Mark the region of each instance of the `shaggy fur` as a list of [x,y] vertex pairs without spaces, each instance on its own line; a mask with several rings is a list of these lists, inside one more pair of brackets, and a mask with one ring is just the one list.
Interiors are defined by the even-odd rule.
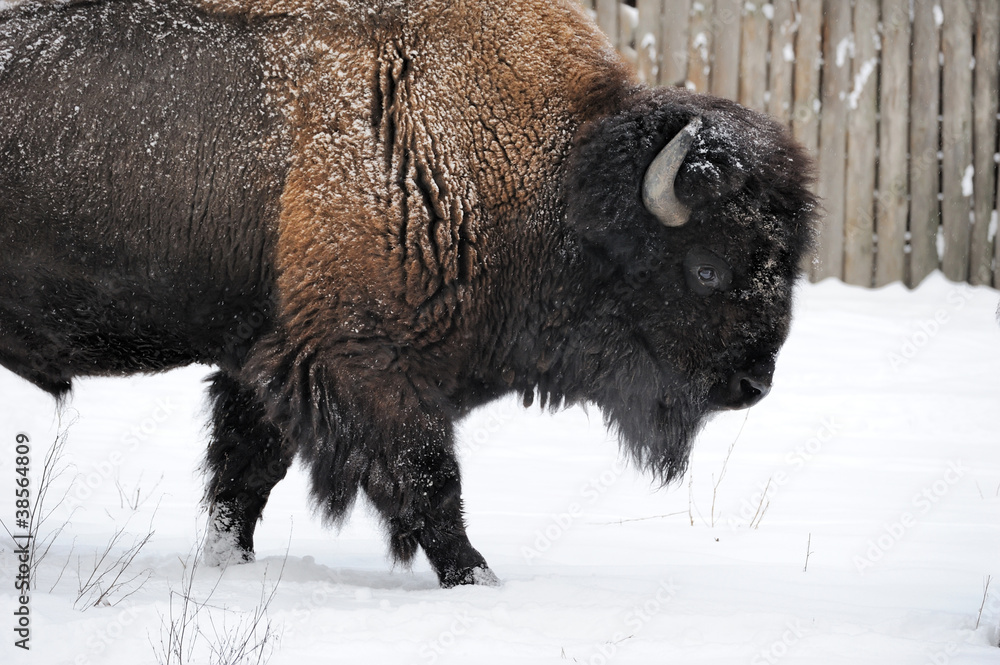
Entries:
[[[194,361],[215,364],[211,441],[206,461],[215,561],[252,559],[253,530],[271,490],[296,456],[308,465],[316,504],[332,523],[343,519],[360,490],[384,518],[393,556],[404,563],[423,549],[444,586],[496,581],[465,533],[452,424],[472,408],[512,391],[553,406],[581,402],[597,403],[634,461],[665,483],[683,472],[692,440],[712,410],[745,407],[764,395],[789,324],[792,285],[815,218],[808,159],[777,124],[730,101],[636,85],[606,40],[572,0],[200,0],[98,0],[53,4],[33,1],[0,15],[0,242],[10,249],[0,258],[0,363],[56,396],[66,393],[74,376],[160,370]],[[678,197],[693,211],[685,227],[666,228],[644,209],[640,194],[644,172],[659,150],[696,115],[704,122],[674,183]],[[720,278],[714,287],[700,281],[707,265]]]

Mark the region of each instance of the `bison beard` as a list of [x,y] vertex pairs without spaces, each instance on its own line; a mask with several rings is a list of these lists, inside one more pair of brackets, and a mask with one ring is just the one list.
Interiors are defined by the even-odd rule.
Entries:
[[452,425],[472,409],[508,393],[539,397],[542,405],[597,403],[632,461],[664,483],[683,474],[693,437],[713,410],[749,407],[765,395],[789,324],[792,287],[816,217],[808,159],[786,132],[768,119],[726,100],[637,85],[574,0],[370,1],[294,0],[103,0],[57,3],[30,1],[0,15],[0,245],[0,364],[59,398],[66,395],[75,376],[158,371],[198,361],[220,368],[210,379],[211,433],[206,463],[211,538],[204,555],[212,563],[253,560],[253,533],[271,491],[296,457],[308,465],[315,504],[331,523],[343,521],[360,490],[383,517],[394,559],[406,563],[422,548],[443,585],[498,582],[466,535]]

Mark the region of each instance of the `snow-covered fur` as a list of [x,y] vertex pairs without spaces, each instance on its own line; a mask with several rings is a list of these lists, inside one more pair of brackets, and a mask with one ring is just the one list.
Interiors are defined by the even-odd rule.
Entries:
[[[591,401],[600,407],[630,456],[664,482],[682,474],[693,437],[712,410],[747,407],[765,394],[789,323],[792,284],[815,217],[807,157],[775,123],[726,100],[640,86],[575,0],[161,0],[103,0],[55,3],[32,1],[0,14],[0,244],[0,363],[55,395],[65,394],[76,375],[154,371],[198,361],[220,366],[212,381],[213,433],[206,463],[215,561],[252,559],[253,531],[271,489],[297,456],[309,466],[316,503],[330,521],[341,520],[361,490],[385,519],[393,556],[406,563],[422,547],[444,586],[496,580],[465,534],[452,424],[472,408],[511,391],[552,405]],[[673,185],[691,220],[669,229],[644,208],[640,193],[645,172],[658,151],[695,116],[703,122]]]

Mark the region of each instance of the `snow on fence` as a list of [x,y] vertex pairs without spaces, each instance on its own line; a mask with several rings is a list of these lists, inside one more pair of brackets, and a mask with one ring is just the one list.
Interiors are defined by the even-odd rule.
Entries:
[[997,241],[998,139],[998,61],[1000,57],[1000,2],[993,0],[777,0],[765,4],[743,0],[581,0],[644,81],[664,85],[679,85],[733,99],[770,114],[787,125],[818,159],[818,189],[825,211],[817,255],[808,268],[814,281],[833,276],[855,285],[878,286],[899,280],[913,287],[936,268],[953,280],[1000,287],[1000,245]]

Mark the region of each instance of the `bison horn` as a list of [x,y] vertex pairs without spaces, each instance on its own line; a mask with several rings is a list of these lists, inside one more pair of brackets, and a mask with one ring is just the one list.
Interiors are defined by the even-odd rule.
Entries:
[[663,148],[651,163],[645,174],[642,195],[644,204],[647,210],[668,227],[678,227],[684,225],[688,220],[691,211],[677,199],[674,190],[674,181],[678,171],[702,124],[701,117],[695,117]]

